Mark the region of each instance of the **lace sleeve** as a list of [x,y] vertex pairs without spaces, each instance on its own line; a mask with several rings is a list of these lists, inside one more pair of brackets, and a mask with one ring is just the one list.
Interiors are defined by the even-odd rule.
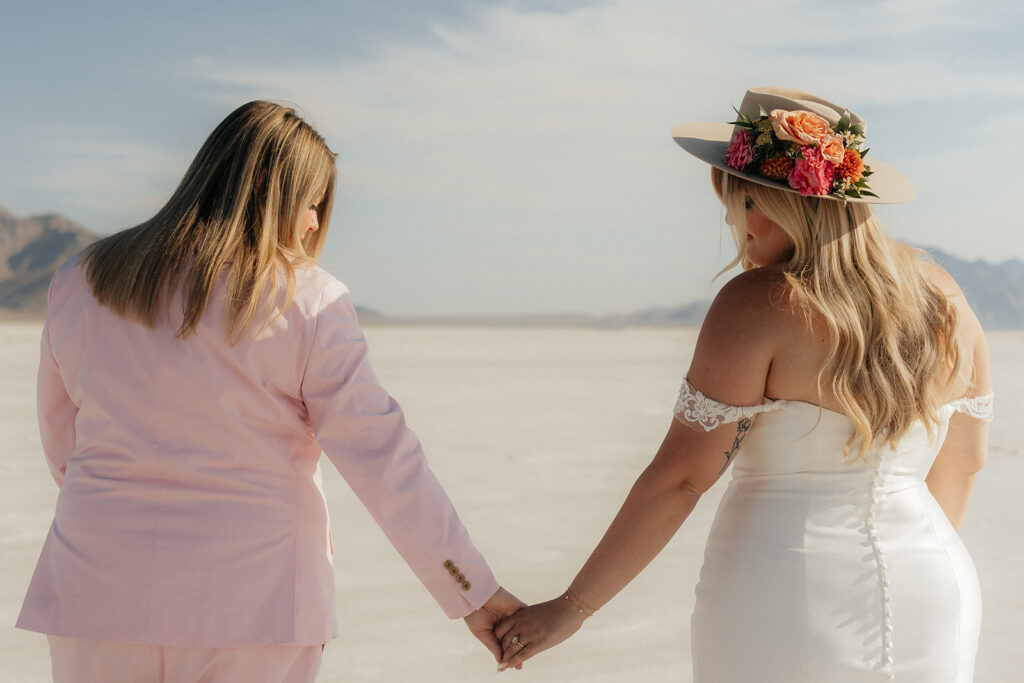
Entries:
[[966,414],[973,418],[989,422],[993,419],[994,409],[994,394],[991,393],[986,395],[975,397],[965,397],[955,401],[950,404],[955,410]]
[[674,412],[676,419],[692,428],[700,427],[705,431],[711,431],[722,424],[733,423],[762,412],[773,410],[779,406],[772,403],[750,406],[732,406],[717,401],[706,396],[696,389],[684,377]]

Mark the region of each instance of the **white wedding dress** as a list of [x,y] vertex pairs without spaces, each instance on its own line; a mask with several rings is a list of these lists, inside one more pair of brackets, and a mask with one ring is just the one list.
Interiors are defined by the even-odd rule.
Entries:
[[809,403],[781,399],[753,407],[729,407],[703,396],[684,380],[676,410],[677,419],[708,430],[757,415],[733,464],[732,475],[709,534],[692,619],[693,683],[847,683],[892,680],[917,683],[971,682],[981,620],[981,600],[977,576],[967,550],[925,484],[925,478],[944,438],[950,417],[958,410],[987,421],[992,415],[992,395],[953,402],[942,409],[943,424],[936,440],[930,440],[922,423],[916,423],[895,449],[866,454],[866,462],[843,463],[843,448],[854,428],[846,416]]

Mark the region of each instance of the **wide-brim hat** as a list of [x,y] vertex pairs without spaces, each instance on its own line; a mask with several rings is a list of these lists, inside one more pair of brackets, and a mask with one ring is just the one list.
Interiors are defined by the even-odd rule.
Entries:
[[[797,192],[784,181],[778,181],[753,173],[749,173],[730,167],[726,162],[726,150],[737,126],[723,121],[679,124],[672,131],[673,138],[679,146],[702,161],[733,175],[761,185],[792,192]],[[863,119],[847,109],[806,92],[787,88],[763,87],[748,90],[738,109],[741,115],[757,120],[763,113],[779,109],[786,111],[809,111],[822,117],[833,127],[848,113],[853,124],[864,124]],[[815,196],[822,199],[879,204],[891,204],[908,202],[916,196],[917,190],[912,181],[899,171],[878,159],[873,152],[864,158],[872,173],[869,179],[870,189],[877,197],[842,197],[832,194]]]

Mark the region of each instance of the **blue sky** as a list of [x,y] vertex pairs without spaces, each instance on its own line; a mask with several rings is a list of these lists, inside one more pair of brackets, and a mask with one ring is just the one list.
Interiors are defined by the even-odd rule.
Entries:
[[1024,224],[1011,199],[1019,194],[1017,163],[1024,155],[1024,8],[1004,1],[892,0],[855,3],[645,0],[594,1],[425,1],[323,2],[4,2],[0,9],[0,204],[21,215],[57,211],[104,235],[147,218],[166,199],[206,135],[234,107],[255,97],[295,102],[339,155],[339,198],[322,264],[350,285],[357,303],[395,314],[578,311],[604,313],[682,303],[711,295],[723,281],[711,278],[729,260],[731,248],[704,166],[677,148],[669,137],[672,125],[692,120],[727,120],[749,86],[782,85],[808,90],[848,107],[866,119],[871,153],[909,174],[921,191],[914,203],[880,209],[882,220],[897,238],[943,248],[965,258],[1024,259]]

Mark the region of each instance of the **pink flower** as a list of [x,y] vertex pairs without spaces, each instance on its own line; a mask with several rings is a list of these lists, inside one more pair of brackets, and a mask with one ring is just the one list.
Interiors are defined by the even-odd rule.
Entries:
[[752,136],[748,131],[741,129],[735,131],[730,141],[725,154],[725,158],[727,165],[736,170],[743,170],[753,159],[753,153],[751,143]]
[[802,151],[804,158],[795,160],[795,165],[789,176],[788,180],[790,187],[800,192],[801,196],[822,195],[831,194],[835,173],[835,166],[824,157],[820,148],[807,146]]
[[825,137],[821,140],[820,147],[822,153],[825,159],[834,165],[838,165],[842,163],[844,158],[845,150],[844,142],[842,137],[838,135],[830,135]]
[[776,135],[779,139],[793,142],[803,145],[820,144],[823,139],[832,135],[831,125],[823,118],[811,112],[802,110],[788,111],[777,109],[770,112],[770,120]]

